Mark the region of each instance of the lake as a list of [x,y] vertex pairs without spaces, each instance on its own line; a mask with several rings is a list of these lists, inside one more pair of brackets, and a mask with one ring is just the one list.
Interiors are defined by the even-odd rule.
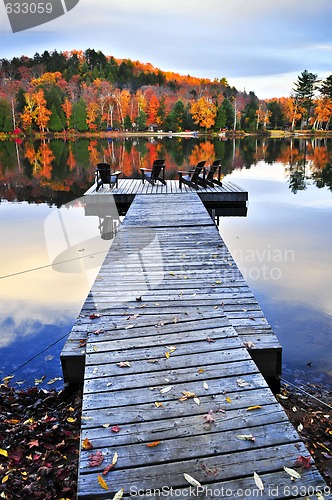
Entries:
[[101,236],[101,221],[96,217],[85,217],[81,196],[93,182],[96,162],[108,161],[126,177],[138,177],[139,167],[149,167],[156,157],[166,158],[167,178],[177,178],[177,171],[204,159],[209,163],[219,157],[222,161],[222,172],[225,180],[231,180],[249,192],[248,217],[225,217],[220,219],[219,230],[262,308],[283,347],[283,378],[296,383],[332,383],[332,299],[331,295],[332,269],[331,262],[332,240],[332,140],[270,139],[248,137],[243,139],[163,137],[111,139],[82,138],[70,141],[59,140],[0,142],[0,223],[1,245],[0,274],[0,336],[1,378],[14,374],[11,384],[21,387],[36,385],[46,388],[61,388],[62,375],[59,357],[62,348],[110,245],[110,240]]

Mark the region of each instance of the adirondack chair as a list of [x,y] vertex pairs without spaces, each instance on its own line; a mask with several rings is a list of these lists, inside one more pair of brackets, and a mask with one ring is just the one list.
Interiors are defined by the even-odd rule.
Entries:
[[159,180],[162,184],[166,185],[165,176],[165,161],[162,159],[158,159],[154,161],[151,169],[144,168],[140,168],[140,169],[142,176],[142,180],[143,184],[146,179],[150,184],[154,185],[157,180]]
[[97,166],[95,173],[96,190],[97,192],[101,186],[102,188],[104,184],[108,184],[111,188],[114,186],[118,187],[118,178],[121,173],[121,171],[112,171],[110,165],[107,163],[98,163]]
[[[220,181],[221,173],[221,160],[215,160],[210,166],[208,170],[205,169],[203,176],[199,176],[202,183],[206,186],[214,187],[214,184],[218,184],[218,185],[222,186],[222,182]],[[214,177],[215,174],[218,169],[218,177],[216,180]]]
[[182,189],[182,184],[185,184],[195,189],[199,189],[199,185],[203,185],[204,187],[203,181],[204,183],[203,177],[201,180],[200,177],[201,173],[206,161],[205,160],[197,163],[195,169],[193,169],[185,171],[178,171],[179,179],[179,188]]

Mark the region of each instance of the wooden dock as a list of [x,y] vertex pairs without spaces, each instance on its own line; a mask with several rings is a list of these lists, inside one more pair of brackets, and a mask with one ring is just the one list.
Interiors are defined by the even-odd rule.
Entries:
[[178,181],[174,180],[167,180],[165,185],[157,183],[153,186],[145,181],[143,184],[141,179],[119,179],[118,186],[111,189],[106,185],[97,191],[95,183],[84,195],[92,211],[94,204],[99,204],[107,202],[107,195],[112,195],[118,207],[127,206],[131,204],[137,194],[143,195],[160,194],[185,194],[193,192],[197,192],[199,197],[206,207],[212,207],[219,210],[219,215],[246,215],[247,211],[246,204],[248,200],[248,193],[240,187],[231,182],[223,182],[222,186],[216,185],[213,187],[200,187],[198,191],[184,184],[180,190]]
[[[244,280],[211,219],[196,193],[178,194],[171,196],[136,196],[114,241],[62,354],[65,379],[73,381],[86,349],[78,499],[110,499],[123,487],[123,498],[181,498],[196,497],[206,499],[235,498],[299,498],[305,495],[316,498],[315,493],[326,486],[315,467],[301,471],[301,477],[293,479],[284,467],[293,469],[298,456],[309,454],[251,357],[259,359],[267,374],[279,375],[281,349],[258,304]],[[192,478],[201,484],[194,488]]]

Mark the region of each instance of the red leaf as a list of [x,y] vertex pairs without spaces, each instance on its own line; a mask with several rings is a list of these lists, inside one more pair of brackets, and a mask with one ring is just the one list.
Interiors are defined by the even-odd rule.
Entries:
[[40,446],[39,445],[39,441],[36,439],[31,441],[28,444],[29,448],[36,447]]
[[311,456],[305,457],[301,455],[297,459],[295,466],[300,466],[304,468],[305,469],[307,469],[311,467]]
[[111,431],[117,433],[122,429],[117,425],[116,425],[112,427],[111,426]]
[[10,461],[16,465],[19,464],[23,455],[23,450],[19,447],[14,450],[13,450],[8,453],[8,457],[9,461]]
[[94,313],[90,315],[90,319],[96,319],[100,317],[101,315],[97,313]]
[[111,464],[107,465],[103,471],[103,475],[107,475],[110,470],[114,467],[114,464]]
[[96,451],[96,452],[90,455],[89,456],[89,467],[96,467],[100,466],[104,459],[104,456],[102,452],[100,451]]

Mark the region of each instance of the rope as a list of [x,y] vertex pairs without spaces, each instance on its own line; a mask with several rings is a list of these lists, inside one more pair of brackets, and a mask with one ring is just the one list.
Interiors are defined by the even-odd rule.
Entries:
[[304,394],[317,401],[321,404],[329,408],[330,409],[332,409],[332,406],[316,397],[304,390],[283,378],[281,378],[282,381],[296,389]]
[[62,261],[55,264],[50,264],[18,272],[6,275],[0,276],[0,279],[3,279],[20,275],[32,272],[39,270],[48,268],[66,263],[72,262],[78,260],[82,258],[86,258],[104,253],[106,253],[104,251],[100,251],[100,252],[84,255],[71,259]]
[[25,362],[19,366],[14,370],[10,372],[10,376],[11,375],[15,373],[22,368],[35,359],[39,356],[44,353],[49,349],[54,346],[63,339],[68,336],[68,333],[62,336],[62,337],[55,341],[51,344],[38,353],[33,356]]

